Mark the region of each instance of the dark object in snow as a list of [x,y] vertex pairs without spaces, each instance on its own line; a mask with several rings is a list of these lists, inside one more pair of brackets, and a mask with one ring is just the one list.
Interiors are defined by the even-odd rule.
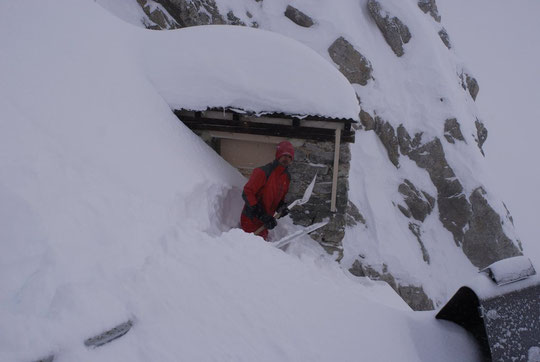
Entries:
[[337,65],[339,70],[347,79],[352,84],[367,85],[368,81],[373,78],[372,75],[373,69],[370,61],[366,57],[356,50],[352,44],[343,37],[340,37],[334,41],[328,49],[328,52],[333,62]]
[[91,347],[93,348],[101,346],[110,342],[126,334],[130,330],[133,325],[133,321],[129,320],[128,321],[117,326],[94,337],[89,338],[83,342],[87,347]]
[[485,156],[484,152],[482,147],[487,138],[488,134],[488,130],[480,120],[476,119],[475,124],[477,131],[477,136],[475,139],[480,150],[483,156]]
[[462,287],[438,313],[435,318],[455,322],[467,330],[475,337],[486,360],[501,361],[527,361],[529,355],[540,347],[540,280],[529,260],[525,257],[508,258],[495,263],[483,270],[490,274],[491,279],[485,274],[469,286]]
[[399,57],[404,56],[404,49],[403,45],[409,42],[412,36],[408,28],[399,18],[392,16],[386,11],[384,10],[379,2],[375,0],[369,0],[367,4],[368,9],[371,16],[382,33],[386,41],[394,53]]
[[54,355],[50,355],[46,357],[35,361],[33,362],[53,362],[54,358]]
[[438,12],[437,6],[435,0],[418,0],[418,6],[424,13],[428,13],[432,16],[434,20],[440,23],[441,21],[441,17]]
[[452,48],[452,44],[451,44],[449,36],[445,28],[442,28],[438,33],[442,41],[447,48],[450,49]]
[[308,28],[314,25],[314,22],[311,17],[310,17],[296,8],[290,5],[288,5],[284,14],[284,15],[296,24],[302,27],[304,27]]

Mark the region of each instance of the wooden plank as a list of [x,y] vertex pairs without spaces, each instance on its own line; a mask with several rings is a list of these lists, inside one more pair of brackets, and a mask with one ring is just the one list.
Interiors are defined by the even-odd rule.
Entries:
[[[321,141],[333,141],[335,137],[331,129],[331,134],[305,129],[297,130],[273,128],[273,129],[253,127],[230,126],[217,124],[209,124],[195,123],[186,124],[192,131],[216,131],[237,133],[252,134],[267,136],[281,137],[286,139],[293,138]],[[348,135],[344,134],[341,138],[341,141],[350,143],[354,142],[354,134]]]
[[283,141],[289,141],[295,146],[301,146],[302,142],[298,143],[299,139],[295,138],[289,138],[279,137],[264,135],[258,135],[249,133],[240,133],[226,132],[205,130],[200,133],[205,134],[213,138],[238,140],[258,142],[265,143],[277,144]]
[[[194,117],[182,116],[182,120],[191,130],[210,130],[228,132],[249,133],[290,138],[311,139],[321,141],[333,141],[335,133],[333,129],[306,127],[297,127],[285,125],[277,125],[273,124],[252,122],[205,118],[198,119]],[[354,132],[342,132],[341,142],[354,142]]]
[[340,147],[341,133],[341,129],[337,128],[335,131],[334,158],[333,167],[332,190],[331,197],[331,212],[336,212],[337,210],[336,208],[337,190],[338,173],[339,165]]

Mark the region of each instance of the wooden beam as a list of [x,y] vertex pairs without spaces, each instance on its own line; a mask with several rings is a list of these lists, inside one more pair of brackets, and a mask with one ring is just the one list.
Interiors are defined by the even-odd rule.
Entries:
[[[203,118],[197,119],[196,117],[182,116],[182,120],[191,130],[208,130],[228,132],[247,133],[280,137],[287,138],[295,138],[322,141],[332,141],[334,138],[334,132],[332,129],[308,127],[295,127],[291,125],[280,125],[243,121],[238,121],[207,118]],[[343,132],[341,142],[354,142],[354,132]]]
[[271,136],[259,135],[243,133],[238,133],[217,131],[205,130],[204,129],[203,133],[208,135],[213,138],[225,139],[229,139],[265,143],[277,144],[283,141],[289,141],[296,147],[303,145],[303,140],[292,138],[287,138]]
[[335,129],[335,148],[334,152],[333,175],[332,185],[331,204],[331,212],[336,212],[337,210],[336,206],[337,192],[338,171],[339,165],[340,146],[341,134],[341,129]]

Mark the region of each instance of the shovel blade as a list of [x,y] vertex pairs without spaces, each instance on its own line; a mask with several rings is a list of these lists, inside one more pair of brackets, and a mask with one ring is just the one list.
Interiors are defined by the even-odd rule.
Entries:
[[298,205],[302,205],[308,202],[310,198],[313,191],[317,175],[316,173],[313,179],[306,189],[302,198],[296,200],[291,203],[288,207],[290,209]]

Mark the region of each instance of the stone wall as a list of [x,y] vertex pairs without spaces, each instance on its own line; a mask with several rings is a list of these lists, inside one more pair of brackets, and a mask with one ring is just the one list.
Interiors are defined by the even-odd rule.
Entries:
[[322,142],[304,141],[302,145],[295,147],[295,162],[289,167],[292,179],[287,201],[289,202],[302,197],[305,190],[317,173],[316,183],[311,197],[308,203],[304,205],[291,210],[291,216],[295,224],[306,226],[328,219],[330,220],[329,224],[310,235],[321,244],[327,252],[335,255],[337,260],[341,259],[343,251],[341,241],[345,234],[345,226],[355,224],[359,222],[365,222],[358,210],[348,199],[350,161],[351,157],[349,144],[341,144],[338,174],[336,205],[337,211],[333,214],[330,209],[331,204],[334,152],[334,142]]

